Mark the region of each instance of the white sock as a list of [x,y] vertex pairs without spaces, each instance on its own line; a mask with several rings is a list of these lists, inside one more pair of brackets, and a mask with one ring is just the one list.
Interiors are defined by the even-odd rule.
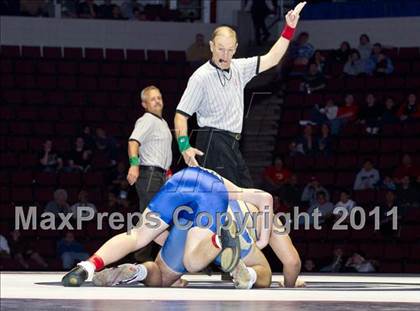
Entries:
[[94,264],[89,261],[81,261],[83,262],[79,262],[77,265],[82,267],[88,272],[88,276],[87,280],[90,281],[92,280],[95,270],[95,268]]
[[215,242],[220,249],[222,249],[222,244],[218,235],[216,233],[215,236]]
[[136,265],[137,270],[138,270],[135,276],[132,280],[129,281],[129,283],[136,282],[140,282],[146,279],[146,278],[148,274],[147,268],[142,264],[137,264],[139,265]]
[[257,279],[257,275],[256,271],[252,268],[251,267],[247,267],[247,269],[250,275],[250,280],[248,285],[248,289],[251,289],[255,283]]

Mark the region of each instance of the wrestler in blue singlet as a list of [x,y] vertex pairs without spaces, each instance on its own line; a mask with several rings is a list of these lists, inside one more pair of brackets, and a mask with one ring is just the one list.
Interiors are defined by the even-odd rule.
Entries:
[[[187,271],[184,266],[183,259],[185,246],[188,230],[184,230],[174,225],[170,230],[170,233],[161,250],[161,258],[170,269],[177,273],[182,274],[186,273]],[[244,230],[243,231],[240,237],[241,245],[241,259],[245,258],[250,252],[257,237],[255,226],[253,228]],[[238,231],[240,230],[239,226],[241,225],[246,212],[250,212],[245,202],[240,203],[239,201],[229,201],[229,213],[233,213],[238,227]],[[220,266],[220,255],[213,261]],[[179,219],[180,223],[183,225],[188,221],[185,219]]]
[[[173,225],[173,215],[177,208],[181,206],[189,206],[194,211],[191,213],[185,212],[181,212],[180,217],[184,218],[193,222],[193,226],[197,226],[196,219],[198,214],[204,212],[210,215],[213,219],[212,224],[209,228],[213,233],[217,231],[216,225],[217,214],[221,215],[226,212],[228,204],[228,193],[221,176],[210,170],[200,167],[189,167],[174,174],[164,185],[149,203],[148,208],[152,211],[159,214],[160,218],[169,225]],[[224,220],[222,217],[222,224]]]

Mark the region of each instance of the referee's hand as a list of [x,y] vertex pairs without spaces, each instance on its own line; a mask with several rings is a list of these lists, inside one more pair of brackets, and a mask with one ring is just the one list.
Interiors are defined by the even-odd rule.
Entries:
[[204,155],[204,153],[196,148],[190,147],[182,153],[184,160],[187,165],[191,167],[196,166],[200,166],[195,158],[196,155],[200,156]]
[[127,176],[127,180],[130,185],[133,185],[137,180],[139,176],[139,166],[130,166]]

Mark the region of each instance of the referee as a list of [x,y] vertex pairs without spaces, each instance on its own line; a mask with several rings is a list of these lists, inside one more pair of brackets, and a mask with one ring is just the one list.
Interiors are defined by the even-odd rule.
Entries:
[[[267,54],[250,58],[232,59],[236,51],[238,45],[236,33],[232,28],[225,26],[218,27],[214,30],[210,44],[212,59],[198,68],[189,79],[186,89],[177,107],[175,118],[175,130],[179,148],[187,165],[192,166],[199,165],[195,156],[204,156],[199,158],[200,165],[212,169],[241,187],[252,187],[251,176],[239,149],[239,144],[243,125],[244,103],[244,89],[246,85],[254,76],[275,66],[285,54],[298,22],[300,13],[307,2],[302,2],[286,14],[286,25],[280,37]],[[196,149],[189,144],[188,128],[188,120],[195,112],[197,116],[197,121],[200,128],[197,134]]]
[[[128,172],[127,179],[130,185],[135,185],[139,200],[140,213],[143,212],[154,195],[161,187],[165,183],[166,173],[172,162],[172,135],[167,123],[162,117],[163,103],[161,92],[156,86],[148,86],[141,91],[141,102],[146,112],[136,121],[134,129],[128,141],[128,152],[130,167]],[[142,251],[141,255],[150,255],[150,245],[147,251]]]

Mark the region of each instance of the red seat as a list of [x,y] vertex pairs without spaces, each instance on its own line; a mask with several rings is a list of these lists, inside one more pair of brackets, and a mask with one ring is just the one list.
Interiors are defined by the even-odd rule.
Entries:
[[62,52],[60,47],[43,47],[43,57],[49,59],[60,59],[62,56]]
[[58,62],[57,67],[57,72],[61,75],[74,75],[78,73],[78,67],[76,63],[74,62]]
[[417,138],[404,138],[402,142],[402,151],[405,153],[416,153],[420,152],[420,140]]
[[358,190],[353,192],[353,198],[355,202],[366,210],[369,206],[375,202],[376,198],[376,191],[374,190]]
[[314,168],[320,170],[328,170],[334,168],[335,168],[335,166],[336,160],[334,156],[318,156],[316,157],[315,158],[315,164]]
[[185,62],[186,60],[186,55],[185,51],[168,51],[168,61],[179,62]]
[[342,172],[340,172],[336,174],[335,181],[335,185],[338,187],[344,188],[348,188],[352,187],[355,179],[356,174],[354,173]]
[[287,82],[287,86],[286,88],[288,92],[298,92],[300,89],[301,81],[299,80],[290,80]]
[[104,77],[106,78],[99,78],[99,89],[105,91],[117,91],[118,89],[118,80],[115,78],[108,78]]
[[420,78],[416,77],[412,77],[412,78],[407,79],[406,83],[406,87],[409,89],[420,89]]
[[78,60],[82,59],[83,55],[82,48],[76,48],[64,47],[63,52],[64,50],[64,58],[67,59]]
[[399,259],[408,258],[410,255],[410,251],[411,247],[409,248],[405,245],[401,243],[397,243],[399,244],[389,244],[385,246],[385,254],[387,259],[395,260]]
[[80,174],[76,173],[60,173],[59,178],[59,182],[60,187],[73,186],[79,186],[80,188],[81,182],[81,178]]
[[70,151],[71,147],[70,141],[68,139],[64,138],[55,138],[54,141],[54,145],[56,149],[59,153],[66,153]]
[[122,49],[106,49],[105,52],[105,56],[107,60],[121,61],[125,59],[124,54],[124,50]]
[[15,84],[15,80],[14,75],[8,74],[2,74],[0,80],[0,86],[2,90],[5,89],[9,89],[14,88]]
[[90,60],[95,60],[100,61],[98,60],[103,60],[104,57],[102,48],[85,48],[85,59]]
[[308,258],[317,259],[325,258],[333,256],[332,255],[332,245],[328,243],[310,243],[307,247],[307,254]]
[[[383,261],[381,260],[379,264],[379,271],[382,273],[401,273],[402,271],[402,265],[401,261]],[[398,259],[400,258],[395,258]]]
[[102,109],[92,108],[85,108],[84,113],[84,120],[90,122],[99,122],[103,120],[104,120],[104,114]]
[[55,125],[56,131],[57,134],[65,136],[70,136],[74,137],[77,135],[78,129],[76,124],[72,123],[66,123],[60,122]]
[[338,157],[337,156],[336,168],[339,170],[356,170],[358,167],[358,160],[357,156],[353,155],[342,155]]
[[387,138],[383,138],[381,141],[381,152],[386,153],[395,152],[399,152],[401,149],[401,142],[399,139]]
[[22,46],[22,55],[23,57],[32,58],[40,58],[41,56],[41,52],[40,47],[28,46]]
[[2,153],[4,152],[0,153],[0,167],[7,169],[9,169],[16,168],[19,164],[18,160],[15,154],[9,153]]
[[81,90],[88,90],[93,91],[97,90],[97,82],[96,78],[92,77],[85,77],[81,76],[79,80],[79,84],[78,85]]
[[13,185],[26,186],[28,186],[32,185],[33,181],[33,177],[31,172],[27,171],[16,171],[18,172],[14,172],[11,176],[11,180]]
[[398,61],[394,63],[394,73],[398,75],[405,75],[409,73],[410,73],[410,63]]
[[41,61],[41,60],[37,62],[37,68],[39,73],[44,74],[51,75],[55,75],[56,73],[56,62],[52,61]]
[[53,76],[39,76],[38,79],[37,83],[39,88],[44,90],[55,89],[56,89],[57,86],[57,82],[55,77]]
[[139,90],[139,86],[136,79],[132,78],[120,78],[119,81],[119,89],[122,91],[134,92]]
[[48,109],[44,110],[40,115],[39,119],[47,121],[55,121],[59,119],[60,117],[57,107],[48,107]]
[[11,190],[11,201],[16,204],[29,204],[33,203],[33,201],[32,188],[28,187],[13,187]]
[[54,173],[40,172],[35,174],[34,179],[36,184],[42,186],[55,186],[57,181],[57,175]]
[[404,88],[405,86],[405,80],[403,77],[393,76],[389,76],[385,78],[385,89],[394,89],[399,90]]
[[359,248],[361,252],[362,251],[368,259],[380,259],[378,258],[383,259],[384,253],[384,245],[380,243],[371,243],[367,244],[363,243],[362,245],[361,243]]
[[109,120],[113,122],[123,122],[127,119],[126,115],[122,109],[117,109],[113,111],[107,111],[106,113],[108,121]]
[[383,126],[381,130],[382,132],[382,136],[397,136],[401,135],[402,131],[402,127],[401,124],[387,124]]
[[88,99],[89,103],[93,105],[93,106],[97,106],[108,107],[110,104],[110,98],[109,94],[102,92],[95,92],[89,94]]
[[377,152],[379,149],[380,143],[379,139],[375,138],[364,138],[360,140],[359,152],[362,153],[368,153]]
[[51,92],[51,91],[46,94],[46,100],[49,106],[50,105],[60,105],[64,104],[65,100],[65,98],[64,93],[60,92]]
[[166,59],[165,52],[164,50],[147,50],[147,59],[148,61],[159,62],[165,62]]
[[32,89],[36,88],[35,77],[36,76],[30,75],[20,75],[16,76],[16,84],[18,88],[23,89]]
[[44,205],[48,202],[53,200],[53,194],[55,190],[55,187],[43,187],[37,186],[34,191],[34,196],[35,200],[43,205]]
[[45,136],[50,136],[55,134],[54,128],[52,123],[46,122],[44,123],[38,123],[34,124],[34,128],[33,130],[36,135]]
[[302,106],[304,105],[304,96],[300,94],[287,94],[283,103],[289,107],[293,107]]
[[1,56],[4,57],[16,58],[20,57],[20,50],[19,46],[9,45],[1,45],[0,50]]
[[177,80],[172,79],[170,80],[161,80],[160,82],[160,86],[163,91],[164,89],[164,92],[168,92],[175,93],[178,91],[177,84]]
[[349,92],[351,92],[359,90],[364,90],[366,85],[365,80],[363,77],[355,77],[353,78],[348,78],[346,81],[346,90]]
[[301,118],[301,110],[299,109],[297,110],[288,110],[284,111],[282,118],[283,123],[284,122],[293,123],[298,123]]
[[397,166],[399,162],[399,154],[397,153],[392,153],[390,154],[382,154],[380,157],[379,164],[379,168],[381,171],[384,170],[388,170],[393,168]]
[[141,69],[140,64],[136,63],[132,64],[122,64],[121,69],[121,74],[122,76],[135,77],[139,76]]
[[25,120],[36,121],[38,118],[38,113],[39,109],[26,107],[20,107],[16,110],[16,114],[20,120]]
[[16,122],[10,124],[10,131],[12,135],[29,135],[31,132],[31,130],[28,124],[24,123]]
[[303,156],[298,155],[296,156],[295,157],[295,169],[298,170],[305,170],[312,169],[314,166],[314,159],[311,157],[306,156],[302,155]]
[[367,77],[365,81],[366,85],[366,87],[370,90],[382,90],[385,86],[385,82],[384,78],[380,77]]
[[83,178],[83,182],[85,186],[90,187],[99,187],[104,184],[104,177],[102,173],[98,172],[88,172],[84,174]]
[[20,91],[14,90],[5,90],[3,91],[2,92],[2,99],[5,103],[14,104],[18,104],[22,103],[23,99],[22,93]]
[[79,67],[80,74],[83,75],[98,75],[99,71],[99,65],[96,63],[81,63]]
[[418,241],[420,238],[420,231],[418,225],[404,225],[403,227],[402,225],[400,239],[404,241],[410,242],[411,241]]
[[28,91],[24,91],[24,99],[27,103],[28,104],[44,104],[46,101],[44,92],[43,92],[36,90],[26,90]]
[[324,98],[322,95],[318,94],[311,94],[305,96],[305,105],[309,107],[309,106],[312,107],[316,105],[322,105],[324,102]]
[[24,169],[33,169],[37,167],[39,163],[39,159],[37,155],[35,154],[22,154],[20,157],[20,167],[22,167]]
[[104,63],[103,65],[102,63],[100,69],[101,75],[108,76],[118,76],[120,73],[120,67],[121,67],[119,63]]
[[19,152],[26,151],[28,147],[28,145],[26,139],[27,138],[19,137],[9,137],[8,140],[8,149],[12,151]]
[[0,62],[0,72],[3,73],[11,73],[13,72],[13,68],[12,61],[8,59],[1,59]]
[[322,173],[317,173],[316,176],[319,181],[322,185],[328,185],[326,186],[333,185],[334,185],[334,173],[326,172],[320,172]]
[[341,139],[339,143],[339,151],[342,152],[353,152],[357,150],[359,146],[358,144],[358,140],[349,138],[347,139],[343,138],[345,139]]
[[77,82],[75,77],[73,76],[59,76],[57,85],[60,90],[73,90],[76,88]]
[[139,50],[127,49],[126,52],[127,60],[130,61],[144,61],[145,59],[145,55],[144,50]]
[[403,47],[399,49],[399,58],[405,60],[414,60],[420,58],[420,54],[419,47]]
[[10,203],[10,187],[6,187],[2,186],[0,188],[0,202]]

